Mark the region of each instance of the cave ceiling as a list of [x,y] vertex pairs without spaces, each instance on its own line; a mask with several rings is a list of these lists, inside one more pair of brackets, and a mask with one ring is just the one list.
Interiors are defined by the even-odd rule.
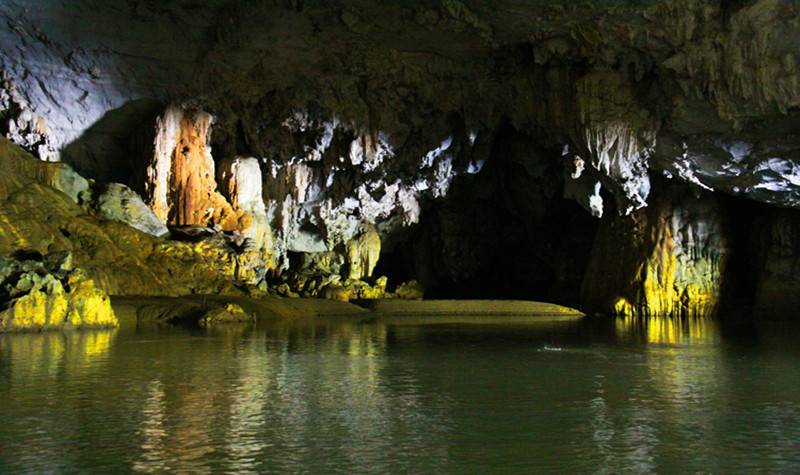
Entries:
[[0,67],[35,113],[45,119],[54,149],[64,150],[89,136],[78,169],[100,168],[121,151],[106,143],[109,137],[125,136],[152,104],[187,100],[217,115],[215,135],[224,153],[263,156],[275,149],[271,129],[299,109],[386,133],[395,149],[409,149],[416,155],[435,148],[444,138],[494,130],[503,122],[538,137],[542,146],[558,151],[568,167],[580,162],[586,171],[573,170],[575,198],[596,214],[598,183],[613,194],[621,213],[647,205],[650,175],[656,173],[708,188],[788,207],[800,207],[800,136],[796,127],[800,92],[796,45],[800,43],[800,5],[790,0],[563,1],[481,0],[397,1],[292,1],[7,0],[0,2]]

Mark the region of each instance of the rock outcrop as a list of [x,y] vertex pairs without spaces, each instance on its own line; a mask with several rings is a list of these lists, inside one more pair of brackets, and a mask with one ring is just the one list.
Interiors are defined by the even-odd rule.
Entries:
[[646,316],[703,317],[713,315],[719,303],[727,262],[730,256],[730,247],[723,221],[725,214],[713,196],[704,193],[700,198],[673,188],[661,190],[661,196],[653,199],[647,208],[626,216],[612,216],[603,221],[597,236],[583,286],[583,301],[590,309],[623,316]]
[[112,308],[109,296],[94,284],[81,269],[73,268],[72,255],[68,252],[57,252],[43,257],[39,255],[23,256],[19,260],[0,257],[0,301],[4,302],[0,311],[0,332],[19,331],[34,331],[51,329],[94,328],[113,327],[118,325],[118,321]]
[[[593,310],[631,315],[707,315],[717,308],[733,261],[742,262],[741,233],[728,226],[742,200],[721,206],[720,193],[777,207],[800,208],[800,77],[795,40],[800,34],[800,4],[787,0],[690,0],[546,1],[490,0],[426,2],[251,2],[220,0],[210,7],[185,0],[166,2],[76,0],[68,4],[49,0],[32,9],[22,2],[0,3],[0,69],[0,133],[44,161],[65,161],[45,167],[26,160],[8,160],[9,175],[0,177],[0,252],[69,250],[98,286],[112,293],[232,291],[233,286],[269,286],[285,295],[328,295],[339,299],[391,294],[398,281],[417,279],[434,295],[551,299],[574,306],[581,300]],[[779,219],[764,222],[752,243],[754,305],[767,314],[795,306],[793,225]],[[156,132],[142,163],[128,144],[142,122]],[[132,191],[114,181],[141,192],[153,215],[144,212]],[[182,242],[160,239],[168,226]],[[74,19],[105,28],[75,28]]]
[[158,237],[164,237],[170,233],[166,226],[143,201],[141,197],[127,186],[117,183],[108,184],[96,200],[96,207],[99,214],[104,218],[121,222],[148,234]]
[[36,159],[10,143],[5,138],[0,138],[0,165],[5,171],[0,177],[0,255],[10,256],[20,251],[37,253],[44,255],[61,251],[72,252],[75,266],[82,268],[98,288],[112,295],[183,295],[193,293],[236,293],[237,253],[220,239],[205,239],[194,242],[179,242],[162,240],[122,223],[94,214],[95,204],[90,202],[83,207],[74,202],[71,196],[53,187],[62,182],[53,177],[73,174],[68,165],[61,163],[47,163]]
[[272,269],[276,267],[274,256],[274,239],[263,197],[263,179],[258,159],[237,157],[231,160],[224,161],[220,169],[219,176],[221,188],[234,209],[249,216],[251,220],[242,223],[243,228],[239,230],[243,237],[248,240],[247,247],[250,252],[255,254],[255,258],[260,260],[266,269]]
[[348,278],[355,280],[360,280],[366,277],[371,277],[380,257],[381,245],[380,237],[374,229],[367,228],[363,232],[348,243],[347,250]]

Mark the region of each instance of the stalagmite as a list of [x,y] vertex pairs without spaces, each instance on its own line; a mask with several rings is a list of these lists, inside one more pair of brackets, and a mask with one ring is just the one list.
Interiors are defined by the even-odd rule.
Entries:
[[232,206],[237,212],[246,213],[251,218],[248,226],[244,221],[241,230],[243,236],[251,241],[250,248],[257,253],[266,266],[270,268],[274,267],[273,256],[273,238],[262,194],[263,184],[261,170],[257,159],[238,157],[224,162],[220,168],[220,186],[223,192],[228,198]]
[[217,190],[215,175],[215,166],[208,141],[213,117],[204,111],[184,109],[176,106],[170,106],[158,120],[154,154],[147,168],[145,189],[148,203],[157,216],[171,225],[216,227],[228,231],[241,229],[248,226],[249,217],[243,212],[237,212]]
[[371,277],[380,256],[381,244],[380,237],[373,227],[365,227],[365,229],[360,235],[349,242],[347,246],[347,260],[349,267],[348,278],[356,280],[366,277]]

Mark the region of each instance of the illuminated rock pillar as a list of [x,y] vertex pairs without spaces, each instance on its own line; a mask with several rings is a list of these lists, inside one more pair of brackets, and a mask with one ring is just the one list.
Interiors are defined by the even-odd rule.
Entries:
[[726,264],[730,253],[719,204],[712,195],[705,194],[698,199],[691,195],[681,196],[664,189],[659,197],[652,200],[649,206],[630,215],[609,217],[604,221],[598,233],[582,288],[583,305],[590,310],[624,316],[709,316],[717,309]]
[[147,202],[156,215],[170,225],[194,225],[216,227],[228,231],[242,229],[248,225],[246,213],[235,210],[217,190],[214,161],[208,144],[213,116],[200,110],[191,110],[171,105],[157,121],[157,126],[153,157],[147,167],[145,189]]

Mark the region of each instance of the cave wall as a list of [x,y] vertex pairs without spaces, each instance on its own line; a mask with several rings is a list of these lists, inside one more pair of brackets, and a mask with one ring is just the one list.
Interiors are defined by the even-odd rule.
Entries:
[[726,226],[727,214],[717,195],[658,180],[659,186],[648,207],[628,215],[612,215],[603,220],[596,238],[582,288],[582,299],[586,308],[606,313],[625,315],[709,316],[714,314],[718,307],[728,261],[731,256],[730,233]]
[[800,214],[795,210],[782,210],[762,209],[754,222],[751,248],[758,251],[751,257],[755,263],[755,291],[753,297],[752,314],[753,318],[779,318],[796,315],[800,306]]
[[[274,134],[293,109],[304,109],[311,101],[366,130],[382,131],[396,150],[403,148],[417,156],[442,139],[449,114],[459,114],[468,129],[495,129],[508,118],[519,130],[537,131],[544,146],[565,146],[588,165],[585,171],[610,192],[617,210],[632,211],[645,205],[649,191],[649,173],[667,172],[686,181],[776,204],[794,206],[797,193],[797,140],[792,128],[800,101],[795,49],[799,6],[790,0],[723,2],[716,0],[575,2],[551,0],[520,6],[514,0],[461,2],[452,0],[404,4],[381,2],[266,1],[216,0],[202,4],[180,0],[174,2],[77,0],[73,2],[11,0],[0,5],[0,68],[14,85],[3,86],[4,133],[47,160],[64,159],[89,178],[121,182],[126,139],[132,125],[171,100],[189,100],[218,117],[217,135],[223,154],[263,157],[282,152]],[[577,198],[597,214],[601,195],[591,185]]]
[[[359,0],[350,2],[213,0],[200,6],[190,1],[10,0],[0,4],[0,133],[45,161],[63,161],[119,198],[121,182],[139,192],[163,225],[216,227],[253,258],[254,276],[293,271],[375,279],[383,273],[423,281],[436,295],[546,298],[610,313],[704,315],[724,304],[726,280],[741,279],[754,313],[786,313],[794,304],[794,208],[800,207],[800,142],[796,133],[800,90],[795,47],[800,36],[800,5],[788,0],[716,1],[621,0],[610,2],[429,1],[412,4]],[[765,218],[748,215],[756,231],[744,231],[737,221],[745,199],[765,203]],[[163,234],[162,225],[140,226]],[[374,263],[379,242],[382,258]]]

